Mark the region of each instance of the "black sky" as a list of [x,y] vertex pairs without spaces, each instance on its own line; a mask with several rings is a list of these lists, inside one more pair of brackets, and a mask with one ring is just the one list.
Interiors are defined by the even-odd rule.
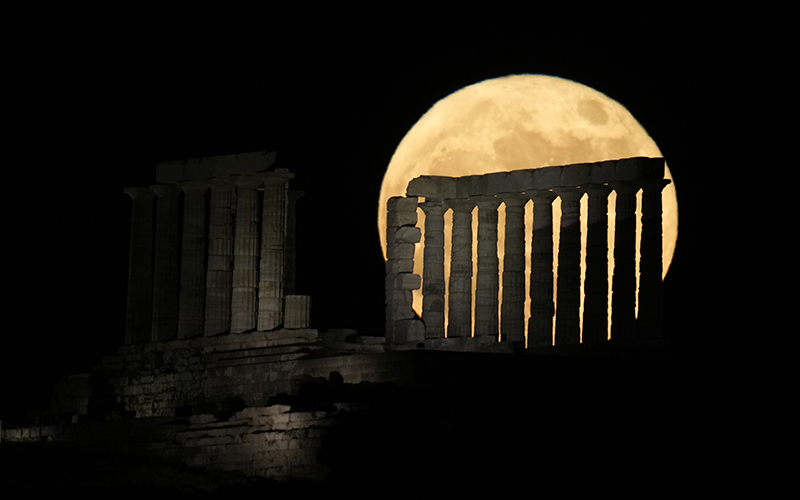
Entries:
[[[375,221],[380,181],[397,144],[412,125],[434,102],[471,83],[515,73],[542,73],[568,78],[592,87],[625,105],[657,142],[674,173],[680,210],[679,239],[672,270],[665,283],[668,333],[681,352],[693,360],[763,362],[788,359],[781,313],[789,303],[784,287],[795,278],[772,242],[777,223],[767,191],[752,191],[762,179],[781,107],[773,101],[786,79],[780,31],[772,32],[754,17],[692,17],[654,10],[626,13],[626,18],[590,11],[569,12],[472,10],[457,13],[413,11],[399,3],[394,12],[315,11],[312,19],[281,11],[197,13],[168,17],[158,12],[21,14],[10,43],[11,63],[5,68],[13,90],[6,94],[5,286],[0,406],[29,402],[21,387],[42,387],[58,373],[85,371],[120,345],[123,339],[130,203],[122,188],[155,184],[155,162],[259,150],[276,150],[278,164],[296,173],[292,186],[306,191],[299,207],[298,292],[313,295],[313,320],[317,328],[349,327],[380,336],[383,317],[383,266]],[[771,187],[784,185],[781,176],[769,176]]]

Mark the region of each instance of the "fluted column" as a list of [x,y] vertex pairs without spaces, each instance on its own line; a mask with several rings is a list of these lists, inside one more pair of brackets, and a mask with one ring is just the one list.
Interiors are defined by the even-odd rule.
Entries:
[[217,181],[210,184],[210,204],[208,242],[204,335],[209,336],[220,334],[230,331],[231,317],[231,299],[233,248],[233,223],[232,202],[234,186],[231,182]]
[[616,341],[630,339],[634,335],[635,321],[636,280],[635,272],[636,208],[636,194],[639,188],[637,184],[630,182],[616,182],[610,184],[616,192],[617,197],[615,209],[616,213],[614,247],[614,261],[612,291],[612,314],[611,339]]
[[178,321],[179,291],[179,220],[179,196],[181,191],[176,185],[157,185],[150,188],[158,195],[157,204],[157,209],[154,268],[153,309],[153,324],[151,334],[151,341],[155,342],[177,339]]
[[642,182],[642,227],[640,251],[640,277],[638,301],[638,317],[636,329],[637,336],[659,337],[663,332],[662,317],[663,312],[662,291],[663,258],[662,239],[662,189],[671,182],[666,179],[647,179]]
[[423,294],[423,304],[422,319],[425,326],[425,338],[444,338],[444,298],[445,292],[444,269],[444,220],[443,216],[447,208],[441,201],[427,201],[419,205],[425,214],[424,251],[422,290]]
[[256,315],[257,299],[256,292],[258,285],[258,254],[259,250],[258,239],[258,188],[262,181],[254,176],[248,176],[242,175],[236,181],[237,187],[233,277],[232,281],[231,332],[236,333],[251,331],[256,328]]
[[184,193],[183,229],[181,253],[180,302],[179,308],[178,339],[184,339],[203,335],[206,270],[206,193],[209,187],[204,183],[189,183],[181,186]]
[[274,172],[264,177],[264,195],[262,219],[261,254],[259,276],[258,309],[258,331],[267,331],[279,327],[283,322],[283,307],[285,268],[285,249],[287,225],[287,210],[288,206],[287,185],[292,174],[280,172]]
[[473,273],[472,250],[472,212],[475,206],[474,202],[466,200],[453,200],[448,203],[453,211],[453,221],[449,285],[448,293],[449,299],[447,337],[470,337],[472,333],[472,281]]
[[496,338],[498,334],[498,326],[499,262],[497,252],[498,233],[497,229],[499,200],[493,197],[480,199],[477,203],[478,209],[478,217],[477,252],[478,256],[476,284],[475,336],[487,336]]
[[130,250],[126,318],[125,345],[149,341],[152,323],[152,272],[153,220],[152,222],[154,193],[149,188],[126,188],[123,192],[132,198]]
[[294,295],[296,292],[296,202],[304,195],[303,191],[289,189],[288,194],[287,221],[285,252],[285,272],[284,295]]
[[561,222],[558,265],[558,280],[556,310],[556,329],[555,344],[559,345],[580,344],[580,317],[579,313],[580,303],[580,252],[581,242],[580,219],[580,202],[583,192],[577,187],[570,188],[558,188],[554,190],[561,199]]
[[503,283],[502,288],[501,323],[501,339],[519,343],[524,347],[525,333],[524,325],[525,287],[525,240],[524,207],[529,199],[518,196],[507,196],[503,198],[506,209]]
[[601,184],[584,186],[583,190],[588,194],[588,218],[587,231],[586,270],[584,288],[583,343],[590,343],[606,341],[608,337],[608,196],[611,191],[611,187]]
[[534,203],[533,229],[531,255],[531,275],[530,280],[531,314],[528,331],[528,347],[543,347],[552,345],[552,331],[555,306],[553,300],[553,224],[552,203],[556,196],[552,191],[534,191],[530,195]]

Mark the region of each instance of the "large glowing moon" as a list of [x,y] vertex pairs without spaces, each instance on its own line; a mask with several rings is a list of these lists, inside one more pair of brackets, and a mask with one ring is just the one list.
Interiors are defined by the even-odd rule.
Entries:
[[[404,196],[408,182],[421,175],[461,176],[578,163],[593,162],[637,156],[662,157],[660,150],[644,129],[622,105],[594,89],[566,79],[543,75],[514,75],[484,81],[464,88],[437,102],[409,131],[397,147],[383,179],[378,210],[378,227],[383,251],[386,256],[386,202],[392,196]],[[677,238],[678,210],[674,182],[663,190],[663,271],[665,276],[671,262]],[[498,249],[501,267],[503,258],[503,211],[501,206]],[[418,245],[415,257],[415,273],[422,275],[422,245]],[[556,234],[560,217],[560,202],[554,202],[554,226]],[[421,313],[421,290],[416,290],[413,309]],[[613,225],[615,193],[609,199],[610,221]],[[665,178],[673,179],[668,167]],[[446,261],[445,272],[449,275],[449,265]],[[448,248],[444,256],[449,261]],[[586,220],[585,210],[581,219]]]

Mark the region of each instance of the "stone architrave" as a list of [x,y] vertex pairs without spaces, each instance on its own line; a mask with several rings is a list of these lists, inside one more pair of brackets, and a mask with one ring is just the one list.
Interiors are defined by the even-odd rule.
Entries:
[[501,339],[524,345],[525,335],[525,319],[524,315],[525,297],[525,237],[524,208],[529,198],[518,196],[504,196],[503,200],[506,208],[505,231],[504,264],[502,288],[501,323]]
[[157,212],[155,238],[154,276],[153,299],[153,322],[150,341],[157,342],[177,339],[178,327],[179,285],[179,201],[180,189],[174,185],[156,185],[149,188],[157,194]]
[[472,333],[472,283],[473,273],[472,250],[472,212],[475,206],[474,202],[467,200],[450,200],[449,204],[453,211],[453,221],[451,255],[451,262],[448,293],[449,299],[447,337],[470,337]]
[[530,281],[531,313],[528,329],[528,348],[547,347],[552,346],[553,340],[553,320],[555,309],[553,298],[553,220],[552,203],[556,197],[554,192],[547,190],[529,192],[533,204],[533,229],[531,243],[531,272]]
[[554,189],[561,199],[561,221],[558,266],[558,278],[556,310],[556,324],[555,345],[561,345],[580,344],[580,286],[581,282],[580,267],[581,234],[580,229],[580,200],[584,193],[578,187]]
[[206,273],[206,193],[209,187],[204,183],[191,182],[180,186],[184,193],[183,231],[181,249],[180,299],[178,329],[178,338],[183,339],[202,336],[203,332]]
[[218,181],[210,183],[210,205],[208,243],[204,335],[209,336],[230,332],[231,314],[232,267],[233,251],[233,219],[232,212],[233,184],[225,181]]
[[231,324],[231,333],[239,333],[253,331],[256,327],[258,275],[258,256],[259,248],[258,219],[259,211],[258,188],[262,182],[259,177],[248,175],[243,175],[236,178],[237,193],[234,250],[234,262],[232,283]]
[[636,235],[636,197],[639,187],[638,183],[627,181],[609,183],[615,191],[617,196],[615,209],[616,213],[614,245],[614,260],[612,290],[612,312],[611,339],[615,341],[622,341],[631,339],[634,334],[635,325],[636,279],[635,255]]
[[283,304],[285,269],[285,245],[286,241],[288,204],[287,187],[292,175],[287,172],[272,172],[263,177],[264,187],[262,222],[258,299],[258,331],[267,331],[275,329],[283,323]]
[[132,198],[131,233],[126,318],[125,345],[149,342],[152,323],[152,296],[153,288],[152,283],[153,217],[153,200],[155,193],[147,188],[126,188],[123,192]]
[[638,301],[638,316],[636,328],[637,337],[643,336],[650,337],[659,337],[663,334],[662,317],[663,313],[662,282],[663,267],[662,190],[671,182],[666,179],[646,179],[641,182],[642,190],[642,228],[640,250],[640,277]]
[[607,341],[608,335],[608,196],[612,190],[609,186],[602,184],[591,184],[581,187],[588,194],[588,217],[587,230],[586,269],[584,288],[585,297],[584,302],[582,343],[593,343]]
[[497,338],[499,323],[498,313],[499,277],[499,263],[497,251],[498,231],[497,232],[498,218],[497,209],[501,201],[494,197],[486,197],[477,200],[478,212],[477,251],[478,259],[477,266],[476,289],[475,324],[475,337],[490,337]]
[[288,189],[287,225],[285,251],[285,270],[284,295],[294,295],[296,291],[296,202],[304,195],[304,191]]
[[445,337],[444,324],[445,285],[444,274],[444,214],[448,207],[439,201],[427,201],[419,205],[425,215],[423,278],[422,284],[423,302],[422,320],[425,325],[425,338],[441,338]]

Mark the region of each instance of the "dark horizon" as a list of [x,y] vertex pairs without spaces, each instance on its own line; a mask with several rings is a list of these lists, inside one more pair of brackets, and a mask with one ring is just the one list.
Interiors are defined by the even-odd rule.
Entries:
[[42,392],[56,376],[85,371],[123,344],[130,204],[122,188],[155,184],[156,162],[262,150],[277,152],[276,165],[295,173],[290,187],[306,192],[298,204],[298,292],[311,295],[313,328],[354,328],[365,335],[383,335],[383,263],[375,218],[381,180],[395,147],[420,116],[438,100],[467,85],[510,74],[539,73],[563,77],[594,88],[625,106],[657,142],[674,176],[679,204],[679,234],[674,260],[664,283],[665,330],[680,358],[696,363],[789,364],[783,322],[775,313],[787,299],[775,281],[782,263],[769,246],[775,219],[753,207],[767,202],[766,193],[750,193],[750,174],[766,140],[763,124],[775,110],[752,102],[763,90],[741,76],[769,66],[770,61],[746,59],[740,42],[723,27],[682,26],[681,36],[664,36],[660,26],[628,32],[587,31],[585,38],[471,30],[472,22],[456,19],[450,28],[410,30],[399,23],[369,29],[313,23],[192,36],[164,29],[147,38],[122,30],[71,32],[62,38],[47,34],[19,53],[17,104],[9,146],[11,226],[7,238],[16,245],[9,267],[13,292],[7,310],[13,313],[2,350],[0,413],[40,404]]

